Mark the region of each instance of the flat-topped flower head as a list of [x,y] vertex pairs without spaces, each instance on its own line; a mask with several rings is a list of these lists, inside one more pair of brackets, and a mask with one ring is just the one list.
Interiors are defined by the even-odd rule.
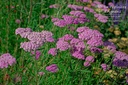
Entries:
[[101,63],[101,66],[104,71],[109,70],[109,69],[108,65],[103,63],[102,65]]
[[103,44],[102,38],[98,37],[95,37],[91,38],[91,39],[87,41],[87,44],[90,46],[97,46],[95,47],[99,46],[102,46]]
[[91,63],[94,62],[94,57],[92,56],[87,56],[85,60]]
[[118,50],[115,54],[115,56],[113,60],[113,65],[119,67],[125,68],[128,67],[128,55],[126,53],[119,51]]
[[74,38],[71,34],[67,34],[65,35],[61,38],[59,38],[59,40],[70,41]]
[[73,10],[82,10],[83,8],[83,6],[73,5],[69,4],[68,7],[69,8],[71,8]]
[[2,54],[0,57],[0,68],[8,68],[6,67],[11,66],[16,63],[16,59],[11,55],[9,54],[11,53],[4,53],[6,54]]
[[86,12],[95,13],[94,9],[88,7],[84,7],[84,11]]
[[63,40],[58,40],[60,41],[57,41],[56,45],[57,49],[61,50],[59,51],[64,51],[70,48],[70,44],[67,42]]
[[15,31],[16,36],[18,33],[20,35],[25,32],[32,32],[31,28],[17,28]]
[[72,53],[72,56],[78,59],[85,60],[85,59],[84,55],[79,52],[80,51],[75,51],[76,52]]
[[57,55],[57,49],[55,48],[51,48],[48,52],[48,54],[51,54],[53,56]]
[[70,14],[76,17],[85,18],[86,18],[86,16],[84,12],[80,11],[71,11]]
[[20,44],[20,48],[23,48],[25,51],[30,52],[36,50],[41,46],[33,42],[23,42]]
[[61,27],[64,27],[68,24],[64,21],[66,20],[60,19],[58,21],[54,22],[54,25]]
[[54,73],[58,71],[59,70],[57,65],[55,64],[53,64],[48,66],[47,65],[46,70],[51,72]]

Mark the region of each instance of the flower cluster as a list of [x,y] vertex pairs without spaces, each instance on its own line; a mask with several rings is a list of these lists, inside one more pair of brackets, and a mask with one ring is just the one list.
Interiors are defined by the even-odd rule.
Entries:
[[73,10],[82,10],[83,8],[83,6],[73,5],[69,4],[68,7],[69,8],[71,8]]
[[102,65],[101,63],[101,66],[104,71],[109,70],[109,69],[108,65],[103,63]]
[[51,54],[53,56],[57,55],[57,49],[55,48],[51,48],[48,52],[48,54]]
[[57,65],[55,64],[53,64],[48,66],[47,65],[46,70],[51,72],[54,73],[58,71],[59,70]]
[[[84,54],[85,49],[88,50],[89,50],[93,53],[100,53],[103,51],[99,48],[97,47],[103,45],[103,40],[102,42],[103,33],[102,35],[99,31],[90,29],[89,27],[80,27],[76,29],[78,30],[76,31],[80,34],[78,34],[79,38],[76,38],[71,35],[72,34],[67,34],[60,38],[58,40],[56,44],[56,47],[55,48],[51,48],[48,52],[50,54],[54,56],[57,54],[57,49],[61,51],[64,51],[68,49],[70,50],[71,54],[73,57],[81,60],[85,60],[84,66],[90,66],[92,62],[93,64],[94,60],[94,57],[90,56],[86,57]],[[86,44],[90,45],[86,47]]]
[[99,20],[98,21],[105,23],[108,21],[108,17],[101,14],[94,14],[95,18]]
[[52,33],[48,31],[36,32],[31,32],[33,31],[29,28],[24,29],[26,28],[19,28],[17,29],[16,29],[15,33],[18,34],[23,38],[26,38],[30,41],[26,42],[22,42],[20,48],[22,48],[26,51],[30,52],[31,51],[36,50],[44,44],[42,43],[49,42],[54,42],[54,39],[52,38],[53,34]]
[[84,7],[84,10],[85,12],[96,13],[93,9],[88,7]]
[[128,55],[126,53],[119,51],[118,50],[115,54],[115,56],[113,60],[113,65],[119,67],[125,68],[128,67]]
[[90,29],[87,27],[80,27],[78,28],[77,28],[76,32],[77,30],[78,34],[79,38],[88,42],[86,43],[91,46],[98,46],[103,45],[103,40],[102,42],[103,34],[102,35],[99,31]]
[[[69,13],[73,15],[63,15],[62,18],[64,19],[59,19],[55,18],[51,20],[55,23],[53,24],[60,27],[64,27],[71,24],[76,24],[88,22],[90,21],[86,18],[86,15],[79,11],[72,11]],[[82,14],[81,15],[81,13],[82,13]]]
[[8,53],[4,53],[6,54],[2,54],[0,57],[0,68],[6,68],[10,65],[11,67],[15,62],[16,64],[16,59]]
[[91,65],[91,63],[95,62],[93,61],[95,60],[93,56],[87,56],[84,63],[84,66],[87,67]]

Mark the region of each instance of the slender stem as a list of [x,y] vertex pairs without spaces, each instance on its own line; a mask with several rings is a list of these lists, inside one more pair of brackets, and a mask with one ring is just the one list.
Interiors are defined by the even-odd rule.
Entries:
[[32,15],[32,11],[33,7],[32,0],[30,0],[30,10],[28,18],[28,23],[29,23]]

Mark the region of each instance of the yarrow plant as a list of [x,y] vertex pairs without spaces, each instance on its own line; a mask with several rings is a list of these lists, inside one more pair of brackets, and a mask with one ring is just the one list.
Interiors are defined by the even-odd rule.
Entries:
[[11,66],[16,63],[16,59],[11,55],[9,54],[11,53],[5,53],[4,55],[3,53],[0,57],[0,67],[1,69],[4,68],[8,68],[6,67]]
[[[72,37],[74,36],[70,34],[67,34],[63,36],[64,37],[59,38],[56,44],[56,48],[51,48],[48,53],[54,55],[52,56],[57,55],[57,51],[58,52],[57,50],[63,51],[70,49],[71,55],[75,58],[82,60],[85,60],[84,66],[89,66],[91,65],[90,64],[94,62],[94,57],[90,56],[87,57],[87,55],[85,56],[84,52],[85,50],[89,50],[92,52],[96,52],[97,50],[101,52],[102,50],[99,48],[97,47],[103,45],[103,43],[102,39],[103,35],[99,32],[97,30],[93,30],[88,27],[81,27],[77,28],[77,33],[78,31],[79,38]],[[91,51],[90,48],[92,49],[93,48],[93,50],[92,50]],[[93,38],[97,38],[96,40]],[[86,65],[87,63],[90,65]]]
[[[106,6],[100,2],[96,1],[90,2],[90,0],[84,0],[86,1],[82,0],[84,1],[81,0],[77,0],[84,3],[88,3],[91,4],[92,8],[90,8],[86,6],[81,6],[72,4],[68,4],[68,6],[66,6],[72,10],[68,13],[70,14],[66,14],[62,15],[62,19],[56,18],[52,18],[52,23],[53,21],[54,25],[61,27],[69,26],[73,24],[83,24],[91,21],[88,19],[87,12],[93,14],[94,16],[93,18],[97,21],[103,23],[107,23],[108,21],[108,16],[103,15],[104,11],[105,13],[108,12],[109,12],[109,10],[108,6]],[[97,9],[102,11],[101,12],[97,11]]]
[[48,71],[51,71],[49,72],[55,73],[59,70],[57,65],[55,64],[53,64],[46,67],[47,72]]
[[20,46],[21,44],[21,46],[19,47],[24,49],[24,50],[29,52],[32,51],[36,50],[40,47],[46,42],[54,42],[54,39],[52,38],[53,34],[51,32],[47,31],[38,32],[34,32],[29,28],[17,28],[15,32],[16,36],[18,33],[22,38],[26,38],[30,41],[26,42],[21,42]]
[[[122,28],[127,28],[127,23],[124,25],[119,25],[123,31],[125,30],[126,32],[122,32],[119,28],[109,30],[113,33],[111,37],[107,37],[109,36],[108,30],[105,29],[113,24],[107,21],[112,20],[107,15],[111,10],[115,10],[124,11],[121,9],[114,9],[115,6],[119,6],[128,4],[120,3],[109,3],[107,7],[98,0],[68,0],[62,1],[58,0],[57,3],[53,1],[49,1],[45,0],[37,3],[30,0],[30,3],[26,2],[27,5],[20,5],[20,3],[16,3],[17,5],[15,6],[14,3],[9,2],[9,6],[3,7],[1,8],[3,13],[6,13],[6,15],[2,14],[1,20],[2,18],[8,22],[3,22],[7,28],[15,26],[20,26],[15,31],[16,36],[10,36],[14,30],[10,29],[1,32],[2,38],[0,38],[1,47],[0,52],[13,52],[18,58],[17,60],[9,53],[2,54],[0,57],[0,80],[0,84],[30,84],[39,84],[50,85],[54,84],[61,85],[62,83],[66,85],[70,83],[71,84],[86,84],[116,85],[121,85],[128,82],[128,55],[119,49],[118,50],[119,46],[126,48],[128,41],[127,34],[124,38],[122,34],[126,33],[128,34],[127,30]],[[20,38],[18,37],[25,38],[24,41],[19,43],[21,50],[17,49],[18,45],[19,44],[11,42],[16,42],[12,40],[12,38]],[[35,27],[35,30],[47,29],[49,31],[43,30],[39,32],[34,31],[30,28],[19,28],[22,26],[27,26]],[[14,10],[16,14],[16,18],[10,18],[11,14],[12,16]],[[15,68],[7,68],[10,66],[15,65],[17,61],[18,63]],[[5,37],[3,36],[5,32],[10,34]],[[53,32],[56,32],[54,37],[57,37],[57,39],[53,38]],[[10,50],[15,44],[14,51]],[[117,20],[119,18],[112,17],[113,20]],[[56,29],[60,27],[61,28],[68,28],[66,29]],[[118,38],[110,39],[107,38],[112,38],[113,36]],[[117,46],[113,43],[117,41]],[[4,43],[8,45],[4,47]],[[20,42],[22,40],[16,39]],[[1,6],[4,6],[3,2]],[[13,4],[15,7],[11,7]],[[24,49],[24,52],[20,51]],[[34,57],[34,60],[30,58]],[[15,25],[12,24],[14,21]],[[117,14],[112,14],[115,16]],[[120,36],[122,38],[119,40]],[[31,55],[32,57],[27,57]],[[4,24],[1,25],[4,27]],[[5,16],[8,15],[7,18]],[[52,32],[50,32],[51,28]],[[66,81],[62,81],[66,79]],[[69,2],[74,1],[71,3]],[[118,42],[121,41],[121,43]]]

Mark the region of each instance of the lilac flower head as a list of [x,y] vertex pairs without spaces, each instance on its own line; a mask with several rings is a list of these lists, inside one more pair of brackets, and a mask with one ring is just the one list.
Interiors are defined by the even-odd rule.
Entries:
[[68,24],[73,24],[74,18],[73,16],[65,15],[62,16],[62,17],[68,26]]
[[59,38],[59,40],[70,41],[74,38],[71,34],[67,34],[65,35],[61,38]]
[[70,44],[68,42],[61,40],[59,40],[59,42],[58,40],[56,44],[57,48],[58,49],[61,51],[64,51],[70,48]]
[[78,32],[82,32],[86,30],[87,29],[88,29],[90,28],[85,26],[83,27],[78,27],[76,31]]
[[109,69],[108,65],[107,65],[103,63],[102,65],[101,63],[101,66],[103,69],[105,71]]
[[6,54],[2,54],[0,57],[0,68],[6,68],[10,65],[11,67],[15,62],[16,64],[16,59],[8,53],[4,53]]
[[101,14],[94,14],[95,17],[101,22],[106,23],[108,21],[108,17]]
[[84,55],[79,52],[80,51],[75,51],[76,52],[72,53],[72,56],[78,59],[85,60],[85,59]]
[[[103,37],[103,34],[102,34],[98,31],[97,30],[87,29],[82,28],[82,31],[84,29],[84,31],[78,34],[79,38],[83,40],[90,40],[92,38],[99,38],[99,39]],[[78,29],[77,31],[79,31]]]
[[27,32],[31,32],[33,31],[29,28],[17,28],[15,31],[16,36],[17,34],[22,35],[22,33]]
[[103,43],[102,38],[94,37],[92,38],[91,39],[87,41],[87,44],[90,46],[99,46],[103,45]]
[[30,41],[39,45],[42,45],[44,40],[45,43],[45,41],[44,37],[42,37],[40,32],[32,32],[28,35],[27,39],[28,37],[28,41],[29,39]]
[[52,32],[46,31],[42,31],[41,34],[42,37],[40,37],[45,39],[44,43],[45,42],[54,42],[54,40]]
[[51,48],[48,52],[48,54],[51,54],[53,56],[57,55],[57,49],[55,48]]
[[113,65],[119,67],[125,68],[128,67],[128,55],[126,53],[119,51],[118,50],[115,54],[115,56],[113,60]]
[[66,21],[61,19],[59,20],[55,22],[54,21],[54,25],[61,27],[64,27],[68,24],[65,22]]
[[24,29],[26,28],[18,28],[18,30],[17,28],[15,32],[16,36],[18,34],[20,34],[21,37],[26,38],[30,41],[26,42],[20,44],[20,48],[23,48],[24,50],[29,52],[32,51],[36,50],[40,47],[46,42],[54,42],[54,40],[52,36],[54,35],[52,33],[48,31],[44,31],[44,30],[41,32],[31,32],[33,31],[29,28]]
[[76,48],[77,50],[78,51],[82,51],[80,50],[85,49],[85,45],[83,41],[79,39],[75,38],[73,38],[70,42],[71,46]]
[[83,9],[83,6],[73,5],[69,4],[68,7],[69,8],[73,9],[74,10],[79,10]]
[[103,12],[109,12],[108,6],[107,6],[103,4],[99,4],[98,6],[97,4],[97,8],[101,9]]
[[80,11],[71,11],[70,14],[74,16],[82,18],[86,18],[86,16],[84,12]]
[[59,70],[57,65],[55,64],[53,64],[48,66],[47,65],[46,70],[51,72],[54,73],[58,71]]
[[92,56],[87,56],[85,60],[91,63],[94,62],[94,57]]
[[95,13],[95,11],[91,8],[87,7],[84,7],[84,11],[86,12]]
[[86,18],[76,17],[73,22],[73,24],[80,24],[78,23],[84,24],[85,22],[89,22],[89,19]]
[[20,44],[20,48],[22,48],[26,51],[30,52],[31,51],[37,50],[39,47],[40,46],[35,43],[31,42],[24,42]]

